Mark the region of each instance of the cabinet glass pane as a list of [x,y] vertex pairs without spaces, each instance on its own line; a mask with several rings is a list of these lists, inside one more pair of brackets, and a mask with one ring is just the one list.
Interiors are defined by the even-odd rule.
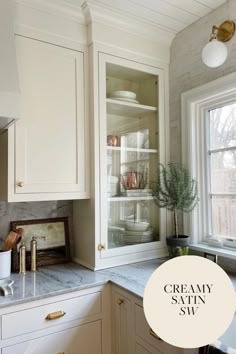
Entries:
[[109,114],[107,117],[107,144],[110,146],[116,146],[123,148],[148,149],[158,149],[158,127],[157,112],[147,112],[147,116],[140,118],[123,116],[117,116]]
[[113,248],[157,241],[159,230],[159,214],[158,209],[153,200],[150,188],[150,182],[156,178],[157,169],[159,140],[158,133],[158,76],[111,64],[107,64],[106,97],[106,107],[107,115],[106,119],[107,171],[107,226],[108,248]]
[[124,198],[119,201],[117,199],[111,200],[113,199],[108,200],[108,247],[111,248],[157,241],[159,237],[158,234],[158,210],[152,199],[144,198],[141,200],[130,197],[131,198]]

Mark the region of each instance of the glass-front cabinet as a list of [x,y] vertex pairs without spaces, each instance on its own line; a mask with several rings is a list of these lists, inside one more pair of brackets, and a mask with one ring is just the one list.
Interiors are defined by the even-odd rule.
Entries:
[[100,153],[101,159],[100,163],[101,169],[100,178],[101,200],[101,243],[100,247],[103,251],[101,257],[109,257],[119,255],[125,255],[136,252],[152,251],[154,256],[155,250],[162,247],[161,234],[165,234],[165,217],[154,203],[152,195],[152,185],[157,176],[157,164],[161,162],[165,163],[165,148],[161,149],[165,140],[165,130],[163,121],[164,115],[164,92],[163,73],[160,69],[105,54],[100,54],[99,61],[100,69],[99,86],[100,98]]

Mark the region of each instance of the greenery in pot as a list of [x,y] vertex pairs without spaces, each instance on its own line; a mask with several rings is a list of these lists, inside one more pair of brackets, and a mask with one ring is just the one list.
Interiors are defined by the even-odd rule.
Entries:
[[179,235],[178,226],[178,211],[180,210],[184,212],[190,212],[194,209],[198,202],[198,188],[196,180],[193,179],[188,169],[181,165],[176,165],[170,162],[166,167],[159,163],[158,177],[156,181],[152,183],[152,193],[155,203],[161,208],[165,208],[174,213],[174,223],[175,235],[166,238],[170,256],[171,257],[188,254],[188,240],[189,236],[183,235]]

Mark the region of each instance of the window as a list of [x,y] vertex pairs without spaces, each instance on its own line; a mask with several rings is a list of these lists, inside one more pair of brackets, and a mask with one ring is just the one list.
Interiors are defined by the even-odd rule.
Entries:
[[210,182],[209,185],[209,194],[210,220],[209,224],[210,228],[209,232],[212,237],[219,238],[227,241],[236,240],[236,103],[232,103],[215,109],[210,110],[206,118],[207,146],[207,150],[208,158],[206,159]]
[[184,214],[184,232],[192,236],[192,244],[214,244],[223,248],[230,248],[236,252],[236,134],[236,73],[234,73],[182,94],[182,159],[184,164],[189,167],[193,176],[198,181],[200,202],[192,214]]

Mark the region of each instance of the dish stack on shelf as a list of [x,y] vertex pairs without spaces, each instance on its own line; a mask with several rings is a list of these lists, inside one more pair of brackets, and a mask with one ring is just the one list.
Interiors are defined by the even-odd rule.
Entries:
[[143,243],[152,242],[154,238],[154,230],[150,227],[150,223],[144,220],[136,221],[131,220],[127,220],[126,223],[126,227],[124,235],[124,242],[128,245]]
[[121,101],[128,102],[138,104],[140,103],[136,100],[136,93],[129,91],[120,90],[118,91],[113,91],[110,96],[109,98]]

